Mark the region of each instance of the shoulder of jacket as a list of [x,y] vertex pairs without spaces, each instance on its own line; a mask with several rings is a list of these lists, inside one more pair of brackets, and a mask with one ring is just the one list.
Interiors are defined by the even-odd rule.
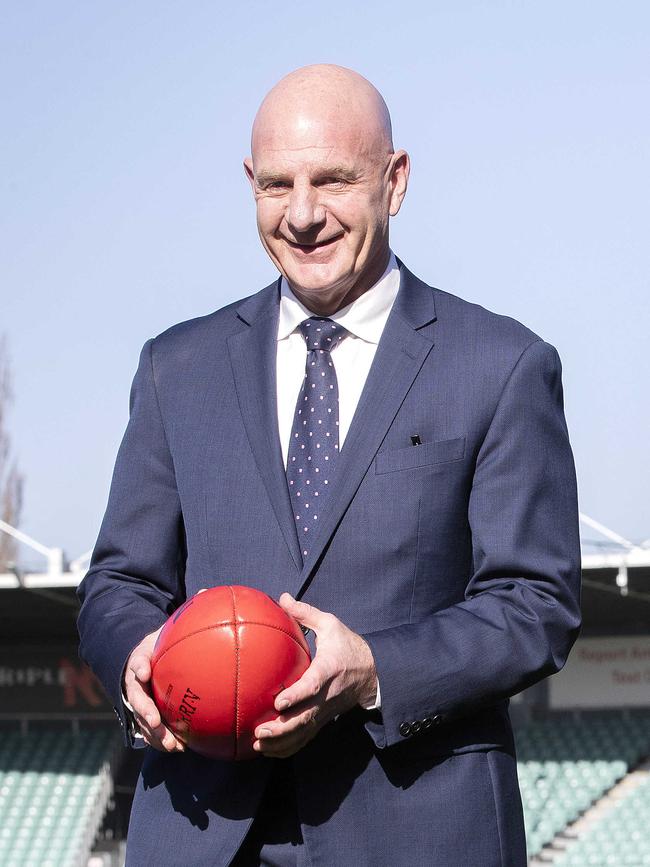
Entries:
[[238,308],[261,293],[258,293],[239,299],[209,314],[180,322],[171,326],[151,339],[152,351],[157,355],[161,353],[165,355],[181,352],[201,344],[206,341],[225,341],[231,334],[241,330],[243,324],[237,314]]
[[543,339],[528,327],[512,317],[491,311],[479,304],[468,301],[458,296],[433,287],[438,322],[442,325],[453,323],[454,327],[472,336],[479,337],[483,344],[498,344],[515,352],[522,352],[535,343],[543,343]]

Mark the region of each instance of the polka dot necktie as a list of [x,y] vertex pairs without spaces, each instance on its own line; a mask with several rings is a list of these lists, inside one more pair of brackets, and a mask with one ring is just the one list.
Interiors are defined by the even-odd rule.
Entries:
[[346,329],[329,319],[313,317],[301,323],[300,328],[307,345],[306,371],[296,405],[287,461],[287,480],[303,558],[309,554],[311,539],[315,536],[327,497],[339,448],[338,386],[335,369],[330,353],[348,334]]

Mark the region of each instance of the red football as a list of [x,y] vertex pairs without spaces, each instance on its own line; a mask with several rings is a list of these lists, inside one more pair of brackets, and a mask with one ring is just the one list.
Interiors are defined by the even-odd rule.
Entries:
[[152,658],[152,687],[154,699],[167,726],[194,751],[211,758],[237,760],[252,758],[256,755],[252,750],[253,732],[257,726],[278,716],[274,708],[274,700],[277,694],[300,678],[310,663],[310,652],[299,624],[266,594],[252,588],[241,586],[219,586],[197,594],[189,599],[168,619],[157,640]]

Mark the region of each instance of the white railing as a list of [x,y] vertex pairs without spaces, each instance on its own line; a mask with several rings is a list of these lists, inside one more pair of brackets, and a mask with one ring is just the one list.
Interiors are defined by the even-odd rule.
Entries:
[[634,543],[583,513],[580,513],[580,520],[586,526],[596,531],[608,541],[617,547],[610,551],[595,553],[582,553],[582,565],[583,571],[594,569],[617,569],[615,582],[621,594],[625,596],[628,592],[628,569],[638,567],[650,567],[650,539],[645,540],[639,544]]
[[21,587],[32,588],[77,586],[85,573],[93,550],[89,550],[68,564],[62,549],[46,546],[0,519],[0,531],[10,536],[23,545],[43,556],[46,561],[46,568],[39,572],[24,572],[16,567],[10,572],[0,573],[0,588],[8,588]]

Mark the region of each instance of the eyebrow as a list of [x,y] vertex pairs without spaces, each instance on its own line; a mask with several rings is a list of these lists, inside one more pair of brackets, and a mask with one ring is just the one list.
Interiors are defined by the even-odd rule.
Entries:
[[280,173],[262,172],[255,175],[255,180],[258,185],[262,185],[266,184],[270,182],[281,180],[286,180],[289,178],[287,176]]
[[341,177],[347,180],[352,180],[356,178],[358,173],[346,166],[339,165],[337,166],[327,167],[327,168],[319,172],[317,176],[318,178],[331,177]]

